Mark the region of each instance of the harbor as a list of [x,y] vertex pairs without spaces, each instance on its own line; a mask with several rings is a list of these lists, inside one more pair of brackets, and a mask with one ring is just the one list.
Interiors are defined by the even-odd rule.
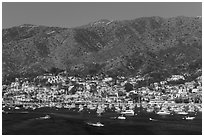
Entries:
[[[202,113],[198,112],[193,114],[183,115],[176,114],[172,115],[159,115],[155,113],[150,113],[143,111],[135,111],[135,116],[126,115],[122,115],[115,112],[109,110],[101,115],[97,115],[96,111],[89,111],[85,109],[81,112],[76,111],[78,110],[58,109],[59,110],[48,108],[38,108],[40,109],[26,111],[28,113],[20,113],[24,111],[16,110],[10,111],[7,113],[3,113],[3,124],[5,125],[3,128],[3,134],[8,135],[16,134],[20,135],[32,134],[34,135],[39,134],[43,135],[44,134],[67,134],[67,133],[80,135],[81,134],[102,134],[100,135],[107,134],[121,134],[132,135],[130,134],[146,135],[150,134],[152,135],[160,133],[161,134],[171,134],[202,135]],[[9,119],[12,120],[9,125]],[[122,132],[118,132],[119,129]]]

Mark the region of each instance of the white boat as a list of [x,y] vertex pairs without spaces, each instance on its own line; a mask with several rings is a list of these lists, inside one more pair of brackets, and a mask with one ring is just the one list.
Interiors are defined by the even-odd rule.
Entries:
[[15,107],[16,111],[17,110],[21,109],[19,107]]
[[177,114],[183,115],[187,115],[189,113],[182,111],[177,113]]
[[83,109],[83,105],[80,104],[79,107],[78,113],[79,112],[83,111],[84,107]]
[[56,108],[62,108],[62,106],[61,105],[57,105]]
[[160,110],[160,111],[156,113],[159,115],[169,115],[171,113],[169,111]]
[[41,119],[47,119],[52,118],[48,115],[47,115],[43,117],[38,118]]
[[129,116],[134,116],[134,111],[132,110],[127,110],[122,112],[121,113],[121,114]]
[[87,108],[91,110],[95,110],[96,108],[96,106],[90,104],[90,105],[87,106]]
[[154,109],[147,109],[146,111],[150,113],[154,111]]
[[117,119],[124,120],[127,118],[123,116],[118,116]]
[[154,119],[150,118],[149,118],[150,121],[159,121]]
[[32,107],[32,110],[35,110],[36,108],[37,107]]
[[195,117],[185,117],[186,120],[191,120],[195,119]]
[[93,106],[88,109],[92,110],[95,110],[96,108],[97,107]]
[[87,124],[92,126],[103,127],[104,125],[103,124],[99,122],[95,123],[88,122]]
[[79,112],[83,111],[83,108],[79,108],[78,112]]

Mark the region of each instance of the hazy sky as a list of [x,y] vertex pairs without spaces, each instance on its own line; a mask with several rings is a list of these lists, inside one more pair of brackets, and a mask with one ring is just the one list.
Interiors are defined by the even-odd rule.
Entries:
[[102,19],[116,20],[133,19],[143,16],[160,16],[164,17],[179,16],[202,16],[202,3],[200,2],[192,3],[188,2],[184,3],[184,2],[179,3],[173,2],[169,3],[155,2],[147,2],[143,3],[139,2],[127,3],[122,3],[116,2],[110,3],[106,2],[102,3],[97,2],[95,3],[87,3],[89,2],[84,3],[80,2],[76,3],[72,3],[68,2],[64,3],[61,2],[57,3],[50,3],[46,2],[42,3],[33,3],[29,2],[25,3],[15,2],[4,2],[2,8],[2,23],[3,28],[6,28],[23,24],[48,25],[46,26],[72,27],[83,25]]

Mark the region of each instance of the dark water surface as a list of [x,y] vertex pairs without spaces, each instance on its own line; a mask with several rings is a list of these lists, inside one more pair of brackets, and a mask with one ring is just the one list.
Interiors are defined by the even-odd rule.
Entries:
[[[125,120],[119,120],[113,118],[118,115],[113,112],[107,112],[100,117],[97,117],[94,111],[90,112],[87,111],[79,113],[75,110],[69,111],[71,110],[63,109],[58,110],[54,109],[45,108],[27,112],[21,110],[15,111],[11,111],[7,114],[3,113],[2,116],[2,129],[3,135],[76,135],[74,134],[83,135],[119,135],[202,135],[202,113],[197,113],[195,120],[184,120],[181,118],[185,116],[175,115],[161,116],[151,113],[137,113],[137,115],[133,117],[129,117]],[[97,127],[86,124],[89,122],[95,123],[99,120],[105,127]],[[52,118],[46,119],[40,119],[40,117],[43,117],[48,114]],[[150,121],[149,118],[155,119],[155,121]]]

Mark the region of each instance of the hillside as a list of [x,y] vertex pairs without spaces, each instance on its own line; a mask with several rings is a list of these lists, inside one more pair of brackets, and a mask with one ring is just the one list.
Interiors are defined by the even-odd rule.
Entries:
[[18,76],[29,76],[36,75],[56,70],[66,70],[71,74],[79,74],[83,75],[101,73],[106,73],[110,75],[133,75],[137,74],[160,77],[164,77],[171,74],[182,73],[193,73],[202,67],[202,19],[198,17],[188,17],[181,16],[177,17],[168,18],[154,17],[144,17],[131,20],[117,21],[101,20],[82,26],[74,28],[65,28],[41,26],[26,24],[2,30],[2,39],[3,43],[2,52],[2,62],[3,80]]

